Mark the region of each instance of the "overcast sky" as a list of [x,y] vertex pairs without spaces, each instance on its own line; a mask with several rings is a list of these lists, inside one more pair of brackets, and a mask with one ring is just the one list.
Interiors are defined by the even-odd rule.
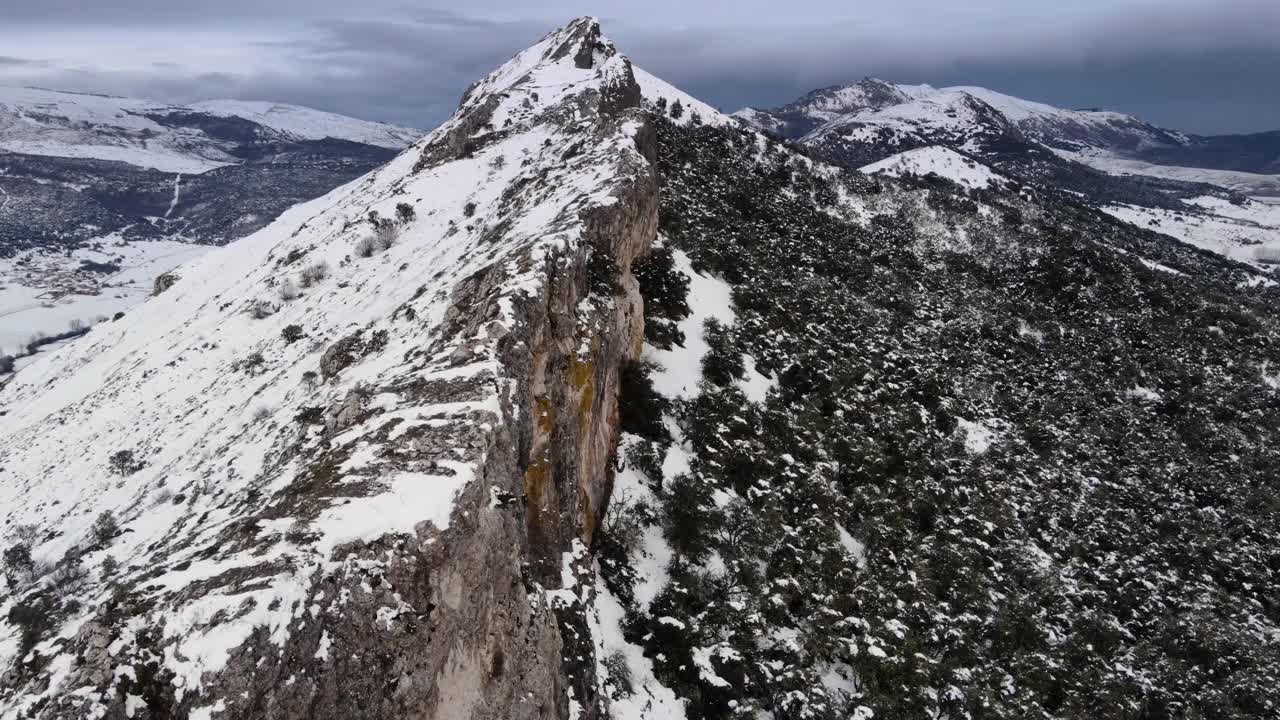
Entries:
[[791,0],[647,0],[643,3],[491,0],[426,4],[401,0],[0,0],[0,83],[148,97],[172,103],[221,97],[291,102],[357,116],[429,128],[449,115],[466,85],[575,15],[597,14],[605,30],[636,63],[725,110],[782,104],[813,88],[874,76],[897,82],[978,85],[1067,107],[1102,107],[1135,113],[1166,127],[1204,133],[1280,130],[1280,0]]

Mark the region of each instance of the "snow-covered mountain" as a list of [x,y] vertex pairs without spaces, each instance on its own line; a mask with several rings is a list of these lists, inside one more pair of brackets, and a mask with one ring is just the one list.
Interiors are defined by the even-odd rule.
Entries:
[[241,163],[261,152],[250,149],[274,143],[332,139],[397,150],[404,148],[423,134],[418,130],[352,118],[293,105],[227,100],[204,101],[185,106],[174,106],[148,100],[32,88],[0,87],[0,150],[21,154],[117,161],[170,173],[196,174],[221,166]]
[[[824,158],[845,166],[880,173],[932,175],[970,186],[980,178],[994,174],[1085,201],[1113,216],[1253,265],[1268,274],[1280,249],[1280,226],[1266,197],[1275,197],[1280,176],[1159,165],[1133,158],[1194,156],[1214,144],[1249,143],[1248,137],[1220,139],[1204,138],[1161,129],[1128,114],[1096,110],[1066,110],[977,87],[900,86],[869,78],[856,84],[815,91],[795,102],[772,111],[748,109],[734,114],[735,119],[754,129],[797,140]],[[1237,165],[1252,166],[1249,153],[1243,153]]]
[[[1275,512],[1280,474],[1280,297],[1255,266],[1196,249],[980,164],[957,149],[917,150],[867,175],[751,130],[629,63],[590,17],[550,33],[468,89],[455,116],[385,165],[176,270],[142,306],[39,358],[0,388],[0,510],[4,578],[0,590],[0,717],[45,720],[519,718],[949,718],[1272,717],[1280,706]],[[915,169],[965,175],[967,184]]]
[[[208,245],[226,243],[260,229],[289,206],[319,196],[383,163],[422,134],[418,131],[287,105],[214,100],[180,108],[144,100],[23,88],[0,88],[0,355],[31,353],[40,334],[52,338],[68,332],[68,323],[89,324],[127,308],[149,294],[154,278]],[[195,245],[174,250],[175,242]]]
[[630,262],[647,251],[657,225],[653,146],[630,65],[586,18],[553,33],[472,87],[454,117],[376,172],[288,211],[264,230],[183,266],[161,295],[20,371],[0,395],[0,499],[6,530],[30,538],[33,566],[71,574],[54,589],[24,569],[6,580],[0,660],[8,670],[0,695],[0,715],[144,717],[404,717],[408,714],[470,716],[467,708],[531,717],[566,708],[557,614],[578,601],[567,558],[589,541],[607,492],[606,470],[621,362],[638,352],[642,321]]
[[[796,140],[833,121],[929,98],[937,98],[936,106],[949,106],[962,93],[995,109],[1029,139],[1055,149],[1097,157],[1137,160],[1156,164],[1264,174],[1280,174],[1280,131],[1247,135],[1201,136],[1158,127],[1130,114],[1112,111],[1065,109],[975,86],[956,86],[937,89],[927,85],[903,85],[870,78],[852,84],[819,89],[791,103],[771,109],[744,108],[733,115],[753,128]],[[946,111],[931,118],[938,124],[954,124],[954,119]]]

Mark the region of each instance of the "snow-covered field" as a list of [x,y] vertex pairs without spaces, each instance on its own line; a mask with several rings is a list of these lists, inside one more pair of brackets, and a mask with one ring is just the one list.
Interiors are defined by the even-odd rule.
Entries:
[[932,173],[955,182],[967,188],[988,188],[993,183],[1001,183],[1007,180],[986,166],[951,149],[939,146],[930,146],[897,154],[878,162],[860,168],[861,172],[870,175],[882,174],[890,176],[914,175],[923,176]]
[[1104,207],[1104,211],[1117,218],[1138,226],[1165,234],[1193,245],[1240,261],[1257,265],[1262,268],[1275,267],[1265,263],[1280,261],[1280,205],[1255,201],[1238,206],[1215,197],[1203,197],[1183,202],[1189,205],[1188,213],[1129,205],[1115,205]]
[[[36,334],[53,335],[65,332],[73,321],[91,325],[142,302],[150,295],[155,277],[209,251],[211,247],[170,241],[128,242],[108,238],[98,243],[98,249],[80,248],[67,255],[26,252],[11,258],[0,259],[0,354],[13,354]],[[104,273],[83,269],[82,262],[119,265],[119,271]]]
[[1142,175],[1180,181],[1212,184],[1254,197],[1280,199],[1280,176],[1200,168],[1160,165],[1138,160],[1119,158],[1097,152],[1073,152],[1055,149],[1054,152],[1067,159],[1079,162],[1111,174],[1120,175]]
[[230,100],[211,100],[191,104],[182,109],[223,117],[236,117],[246,119],[301,139],[317,140],[327,138],[339,138],[394,149],[402,148],[416,141],[423,133],[418,130],[389,124],[366,121],[295,105],[266,102]]

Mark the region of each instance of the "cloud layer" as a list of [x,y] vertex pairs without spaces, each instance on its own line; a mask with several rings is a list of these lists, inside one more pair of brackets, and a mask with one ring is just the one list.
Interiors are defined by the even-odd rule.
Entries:
[[[818,1],[790,10],[755,0],[688,2],[653,0],[642,9],[599,10],[607,31],[637,63],[725,109],[781,104],[813,88],[873,75],[896,81],[979,85],[1064,106],[1103,106],[1136,113],[1165,126],[1205,133],[1280,130],[1280,95],[1273,88],[1280,71],[1280,2],[1255,0],[1079,1],[1070,5],[987,0],[950,4],[935,0],[900,0],[889,7]],[[397,0],[366,0],[354,16],[350,4],[329,0],[233,0],[196,4],[138,0],[104,4],[88,0],[2,1],[0,84],[26,84],[148,97],[175,102],[216,97],[275,100],[430,128],[449,114],[467,85],[559,23],[585,10],[570,2],[548,2],[538,8],[495,0],[473,0],[464,12],[406,8]]]

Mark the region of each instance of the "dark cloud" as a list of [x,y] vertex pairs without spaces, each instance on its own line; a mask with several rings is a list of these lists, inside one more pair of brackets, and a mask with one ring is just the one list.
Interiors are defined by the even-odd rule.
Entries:
[[[724,109],[781,104],[816,87],[876,76],[899,82],[978,85],[1063,106],[1102,106],[1136,113],[1165,126],[1199,132],[1242,132],[1280,128],[1280,95],[1273,88],[1280,71],[1280,2],[1269,0],[1168,0],[1158,5],[1136,0],[1087,0],[1055,5],[998,0],[946,3],[935,0],[902,0],[876,8],[827,0],[779,10],[777,2],[712,0],[692,5],[685,0],[650,0],[649,5],[621,8],[602,18],[607,31],[636,63]],[[44,69],[30,75],[41,84],[181,101],[224,96],[292,102],[365,117],[429,128],[447,116],[467,85],[581,9],[570,1],[545,3],[537,10],[505,0],[474,0],[465,11],[403,7],[404,0],[366,0],[357,8],[338,0],[224,0],[218,3],[176,3],[171,0],[129,0],[107,4],[84,0],[0,1],[0,12],[9,24],[91,28],[153,28],[172,33],[226,26],[228,42],[242,34],[260,39],[241,41],[271,59],[250,69],[180,68],[182,58],[152,58],[151,70],[114,71],[109,63],[78,63],[75,70]]]

